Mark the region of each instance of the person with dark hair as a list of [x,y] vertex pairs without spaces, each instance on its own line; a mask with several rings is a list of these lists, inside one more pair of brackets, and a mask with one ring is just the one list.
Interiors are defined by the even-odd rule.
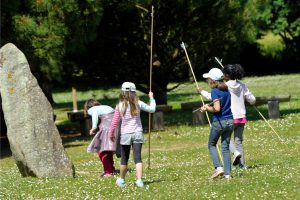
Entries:
[[[210,154],[215,170],[211,177],[213,179],[224,175],[225,178],[229,180],[231,177],[231,162],[229,146],[230,142],[230,138],[232,133],[233,127],[233,119],[230,107],[231,105],[231,101],[230,94],[228,90],[223,81],[224,77],[222,71],[217,68],[213,68],[207,73],[203,74],[203,77],[206,78],[208,84],[211,89],[211,98],[213,101],[213,105],[206,104],[201,107],[201,112],[205,112],[205,111],[213,113],[213,121],[211,125],[210,133],[208,143],[208,147]],[[216,146],[218,141],[221,136],[221,145],[222,153],[224,164],[224,171],[216,148]]]
[[[98,101],[93,99],[90,99],[85,102],[84,111],[85,115],[90,115],[92,118],[92,127],[89,132],[90,135],[95,135],[93,139],[86,150],[91,153],[97,153],[103,165],[103,172],[102,176],[107,177],[112,176],[115,171],[114,163],[113,159],[113,155],[117,148],[117,144],[115,141],[111,141],[109,137],[109,130],[114,113],[114,109],[109,106],[105,105],[101,105]],[[118,129],[116,129],[115,135],[118,136]],[[98,126],[99,118],[101,122]]]
[[231,94],[231,110],[233,114],[234,124],[234,142],[230,144],[230,151],[234,154],[233,165],[238,165],[242,169],[246,169],[244,152],[243,143],[243,135],[244,127],[247,121],[246,116],[246,110],[245,101],[248,101],[251,105],[255,104],[256,100],[254,96],[249,90],[245,84],[240,81],[243,77],[245,72],[241,65],[237,64],[230,65],[226,65],[224,68],[224,78]]
[[225,81],[226,79],[229,80],[241,80],[243,77],[245,73],[245,72],[241,65],[239,64],[229,64],[225,66],[223,70],[224,71]]
[[[233,115],[234,131],[234,142],[230,142],[230,151],[234,154],[233,163],[234,166],[239,165],[240,169],[246,169],[244,153],[243,144],[243,134],[245,123],[247,122],[246,115],[246,110],[245,101],[249,102],[251,105],[255,104],[256,99],[253,95],[249,90],[245,84],[240,81],[244,75],[244,70],[240,64],[228,64],[223,68],[224,74],[224,80],[227,81],[226,84],[231,95],[231,110]],[[204,90],[200,89],[199,93],[207,99],[211,101],[211,94]]]

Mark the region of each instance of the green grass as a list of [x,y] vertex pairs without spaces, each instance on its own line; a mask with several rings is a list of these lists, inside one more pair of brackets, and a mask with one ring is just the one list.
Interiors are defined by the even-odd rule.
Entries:
[[[208,179],[214,170],[207,148],[209,126],[190,126],[192,118],[191,112],[183,112],[179,110],[181,102],[199,100],[199,96],[195,94],[195,86],[191,83],[185,83],[169,94],[169,104],[173,106],[174,112],[164,114],[167,126],[165,131],[151,133],[151,168],[147,169],[148,149],[148,134],[144,134],[146,141],[143,147],[142,155],[144,162],[144,178],[146,185],[143,189],[134,187],[135,174],[133,161],[131,156],[129,164],[130,171],[126,177],[127,184],[125,188],[121,189],[115,186],[116,177],[100,178],[102,167],[96,155],[86,153],[86,148],[91,138],[84,138],[80,137],[64,140],[64,146],[76,169],[76,178],[22,178],[11,156],[0,159],[0,199],[147,199],[292,199],[299,199],[300,193],[300,163],[299,159],[300,147],[300,74],[285,75],[245,78],[244,81],[256,96],[264,96],[286,94],[293,95],[290,103],[280,103],[281,118],[277,120],[269,120],[270,123],[283,139],[283,144],[252,108],[248,108],[249,120],[244,131],[244,143],[246,163],[249,167],[248,171],[232,170],[233,179],[229,182],[222,179],[213,181]],[[72,110],[71,95],[69,91],[55,93],[54,98],[57,104],[54,111],[58,118],[57,123],[61,128],[75,125],[71,123],[67,123],[66,112]],[[80,107],[86,99],[92,97],[99,99],[105,104],[113,105],[117,102],[118,88],[113,88],[109,90],[97,90],[84,92],[78,91],[78,98]],[[267,117],[267,106],[259,106],[260,111]],[[198,82],[203,88],[208,89],[204,82]],[[120,164],[120,159],[115,159],[116,167]]]

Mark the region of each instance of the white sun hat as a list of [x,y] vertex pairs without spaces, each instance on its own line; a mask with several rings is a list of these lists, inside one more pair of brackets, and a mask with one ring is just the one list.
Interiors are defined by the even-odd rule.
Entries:
[[204,73],[203,76],[205,78],[211,78],[213,80],[223,80],[224,76],[222,71],[218,68],[212,68],[208,73]]
[[124,91],[136,91],[136,87],[134,83],[130,82],[124,82],[121,87],[121,90]]

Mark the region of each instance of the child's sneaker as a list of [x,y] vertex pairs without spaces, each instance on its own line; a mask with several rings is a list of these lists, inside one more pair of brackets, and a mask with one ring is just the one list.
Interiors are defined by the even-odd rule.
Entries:
[[105,172],[100,176],[103,177],[109,177],[113,175],[110,173],[105,173]]
[[244,165],[240,165],[240,168],[238,169],[243,170],[247,170],[248,168],[248,167]]
[[233,178],[229,175],[224,175],[225,180],[229,181],[230,180]]
[[125,185],[125,180],[121,178],[118,178],[116,181],[117,186],[122,187],[126,186]]
[[135,182],[135,183],[137,187],[144,187],[144,184],[142,180],[140,179]]
[[223,175],[224,173],[224,171],[222,167],[218,167],[212,175],[211,178],[214,179],[218,177]]
[[240,160],[242,155],[238,152],[235,152],[234,155],[233,162],[233,166],[235,166],[239,164]]

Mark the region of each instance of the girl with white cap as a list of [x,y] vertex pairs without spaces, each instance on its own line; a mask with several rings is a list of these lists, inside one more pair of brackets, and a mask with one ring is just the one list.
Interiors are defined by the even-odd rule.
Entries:
[[[256,101],[255,97],[250,91],[246,85],[240,81],[244,75],[244,70],[240,64],[228,64],[223,68],[224,74],[224,79],[231,95],[231,110],[233,115],[234,131],[234,142],[230,142],[230,151],[234,154],[233,161],[234,166],[238,165],[240,169],[247,169],[245,162],[244,150],[243,145],[243,133],[246,122],[247,124],[246,113],[246,109],[245,102],[247,101],[249,104],[254,105]],[[211,94],[204,90],[200,89],[199,93],[209,100],[211,100]]]
[[[233,128],[233,117],[231,111],[231,101],[230,94],[223,80],[224,76],[221,70],[217,68],[213,68],[207,73],[203,74],[203,77],[207,79],[208,86],[212,88],[211,93],[211,97],[213,101],[213,105],[211,106],[207,104],[201,107],[202,112],[208,111],[213,113],[213,121],[211,125],[210,135],[209,136],[208,147],[210,154],[215,170],[211,178],[216,178],[220,176],[224,176],[229,179],[231,171],[231,164],[229,147],[230,139]],[[224,170],[221,164],[220,159],[216,148],[216,144],[221,136],[221,145],[222,153],[224,164]]]
[[156,103],[153,97],[153,93],[149,91],[150,105],[140,101],[136,95],[136,88],[134,83],[130,82],[124,82],[121,87],[121,91],[119,97],[119,102],[116,106],[114,116],[111,124],[110,133],[110,138],[114,141],[116,136],[114,135],[114,131],[117,127],[121,119],[121,137],[120,141],[121,147],[121,159],[120,174],[120,178],[117,179],[116,184],[120,187],[125,187],[125,177],[127,170],[127,164],[129,159],[130,151],[131,145],[133,149],[134,160],[136,167],[136,177],[137,179],[135,183],[137,187],[144,187],[144,184],[142,180],[142,175],[143,171],[141,155],[142,144],[144,143],[144,139],[142,126],[140,116],[140,112],[141,110],[152,113],[155,112]]

